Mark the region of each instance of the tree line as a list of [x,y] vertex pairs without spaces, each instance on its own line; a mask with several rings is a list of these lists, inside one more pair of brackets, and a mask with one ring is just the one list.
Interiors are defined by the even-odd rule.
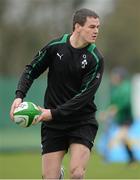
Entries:
[[[13,6],[12,1],[6,0],[0,0],[0,67],[0,76],[15,76],[19,74],[22,70],[25,65],[29,62],[38,50],[42,47],[51,39],[57,37],[63,33],[72,31],[71,23],[72,19],[71,14],[85,1],[79,0],[71,0],[67,1],[63,0],[42,0],[40,1],[36,0],[24,1],[24,6],[20,12],[21,5],[20,8],[15,0],[15,10],[12,11]],[[140,30],[140,25],[139,21],[140,15],[139,9],[140,5],[140,1],[136,0],[115,0],[115,8],[113,12],[104,18],[103,22],[101,26],[100,32],[97,44],[102,51],[105,58],[105,67],[108,71],[115,66],[124,66],[133,73],[139,72],[140,60],[139,62],[140,55],[139,46],[140,38],[139,34]]]

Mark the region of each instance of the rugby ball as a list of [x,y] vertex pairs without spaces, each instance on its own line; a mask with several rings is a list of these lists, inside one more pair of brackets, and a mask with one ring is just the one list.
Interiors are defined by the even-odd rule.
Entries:
[[38,116],[42,113],[41,112],[35,104],[31,102],[22,102],[14,111],[14,122],[20,126],[23,127],[29,127],[31,125],[37,124],[37,120]]

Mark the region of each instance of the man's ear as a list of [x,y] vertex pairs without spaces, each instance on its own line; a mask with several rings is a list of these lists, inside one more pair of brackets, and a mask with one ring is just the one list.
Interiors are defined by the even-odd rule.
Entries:
[[82,27],[80,24],[76,23],[75,25],[75,29],[78,33],[79,32],[81,31],[81,27]]

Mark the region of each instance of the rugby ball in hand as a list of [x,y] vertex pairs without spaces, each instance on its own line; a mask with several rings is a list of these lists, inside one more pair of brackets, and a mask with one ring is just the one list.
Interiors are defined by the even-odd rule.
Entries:
[[23,102],[15,109],[14,114],[14,122],[20,126],[23,127],[28,127],[33,124],[33,125],[37,123],[37,119],[38,117],[41,113],[41,112],[35,104],[31,102]]

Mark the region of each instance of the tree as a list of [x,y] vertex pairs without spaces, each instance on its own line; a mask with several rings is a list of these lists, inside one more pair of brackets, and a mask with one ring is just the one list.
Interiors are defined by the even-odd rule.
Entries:
[[139,46],[140,38],[139,34],[140,30],[140,22],[139,24],[140,13],[139,9],[140,5],[140,1],[136,0],[117,0],[116,2],[115,0],[116,6],[115,10],[113,14],[106,17],[104,24],[104,28],[102,31],[102,38],[101,36],[102,41],[100,41],[101,44],[104,50],[105,57],[106,61],[106,67],[110,69],[111,68],[118,65],[125,66],[129,71],[134,72],[139,72],[140,62],[140,53]]
[[[84,0],[77,0],[75,3],[75,0],[71,0],[67,1],[63,0],[32,0],[28,1],[28,0],[24,1],[20,0],[0,0],[0,22],[1,26],[0,31],[1,34],[0,41],[1,50],[0,55],[1,60],[0,61],[0,74],[5,76],[21,74],[20,73],[25,65],[25,64],[29,63],[37,51],[41,48],[52,38],[58,37],[61,34],[67,32],[71,32],[72,29],[71,24],[71,17],[74,11]],[[16,12],[16,16],[12,15]],[[24,2],[24,10],[23,8],[23,4]]]

